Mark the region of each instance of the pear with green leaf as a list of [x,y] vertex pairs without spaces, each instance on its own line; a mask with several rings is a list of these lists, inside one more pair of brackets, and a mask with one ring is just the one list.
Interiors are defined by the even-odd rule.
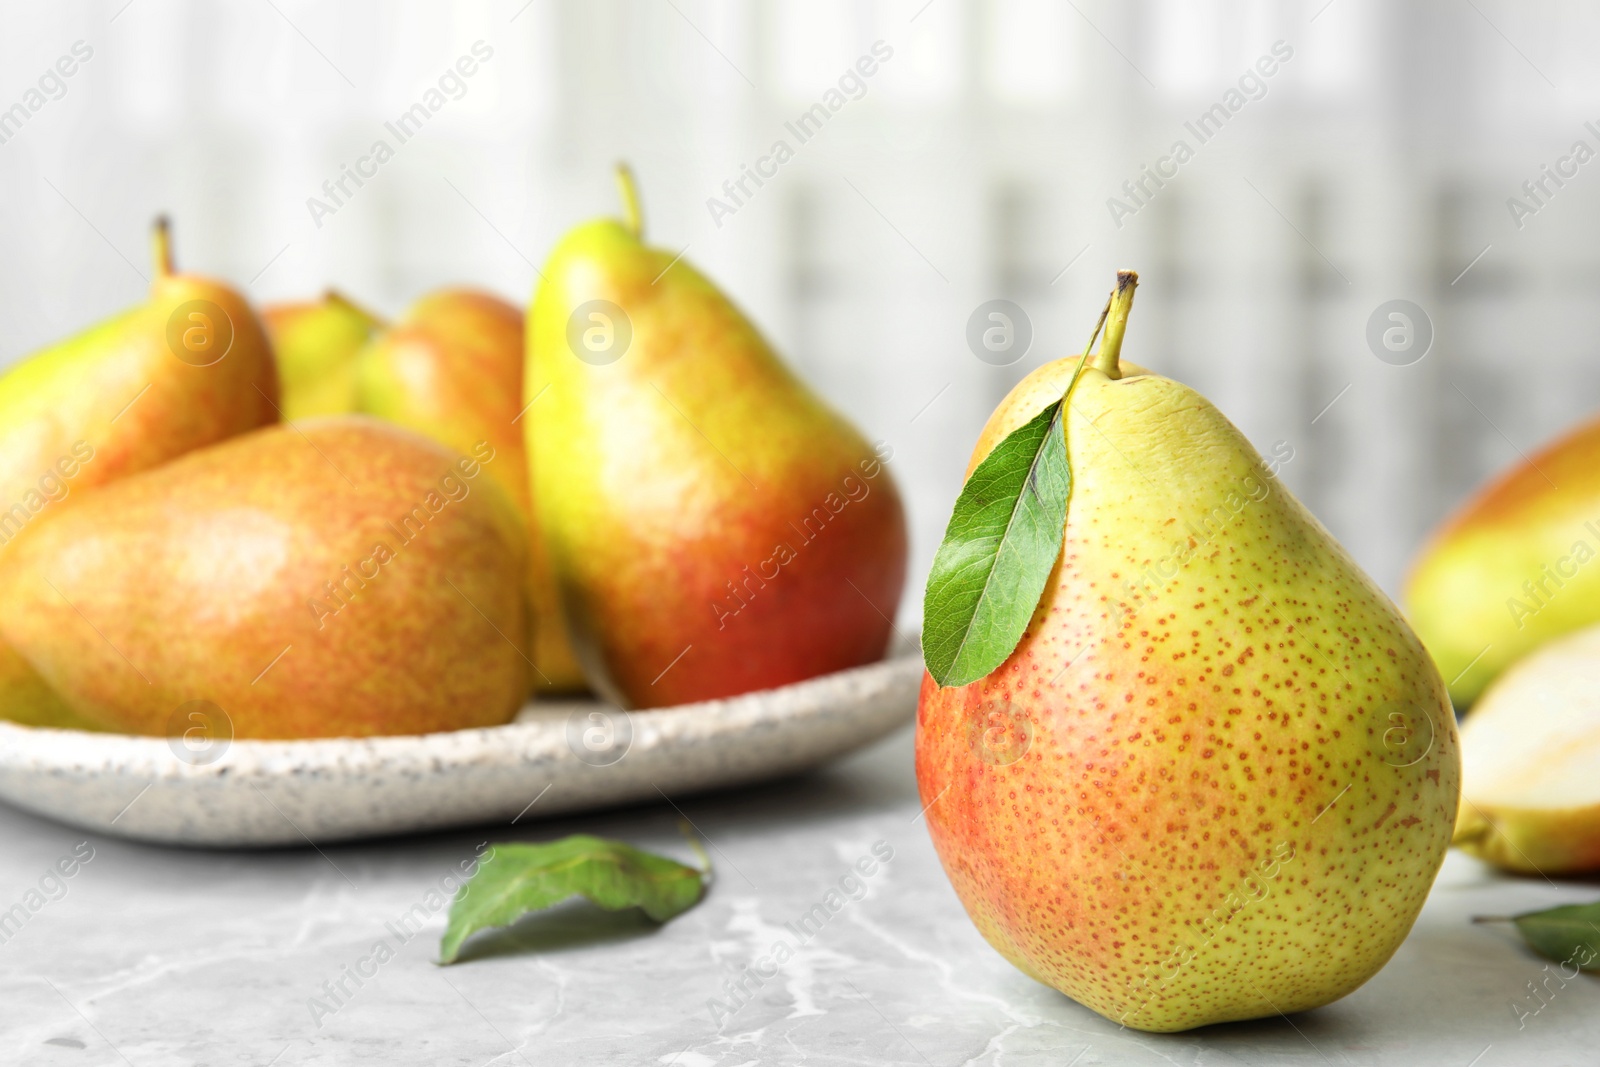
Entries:
[[1046,364],[1018,384],[985,426],[928,585],[923,643],[928,667],[917,714],[916,767],[931,836],[954,887],[984,937],[1022,970],[1127,1027],[1163,1032],[1315,1008],[1352,992],[1387,962],[1413,924],[1445,855],[1455,818],[1460,774],[1458,742],[1443,680],[1396,608],[1275,477],[1275,470],[1228,420],[1193,389],[1119,359],[1136,276],[1123,271],[1109,305],[1099,352]]

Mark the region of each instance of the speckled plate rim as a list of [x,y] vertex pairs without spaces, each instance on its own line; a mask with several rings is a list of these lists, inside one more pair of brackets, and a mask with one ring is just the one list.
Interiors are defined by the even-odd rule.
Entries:
[[[515,818],[542,818],[766,780],[812,768],[882,737],[913,717],[923,670],[920,656],[914,652],[853,669],[730,698],[629,713],[593,700],[541,700],[530,704],[508,725],[420,735],[271,741],[232,741],[206,763],[177,752],[171,739],[31,727],[0,721],[0,800],[59,821],[106,834],[169,844],[208,847],[267,847],[408,833]],[[592,752],[584,740],[591,728],[613,739],[613,746]]]

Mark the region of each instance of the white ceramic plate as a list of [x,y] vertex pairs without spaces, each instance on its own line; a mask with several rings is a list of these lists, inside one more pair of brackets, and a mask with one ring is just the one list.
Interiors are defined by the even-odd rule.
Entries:
[[422,831],[469,824],[527,820],[754,782],[810,769],[883,736],[913,716],[922,672],[921,655],[912,653],[863,667],[739,697],[627,714],[593,701],[539,701],[506,726],[413,736],[285,741],[238,741],[190,750],[182,740],[32,728],[0,721],[0,798],[16,806],[101,833],[176,845],[222,847],[293,845]]

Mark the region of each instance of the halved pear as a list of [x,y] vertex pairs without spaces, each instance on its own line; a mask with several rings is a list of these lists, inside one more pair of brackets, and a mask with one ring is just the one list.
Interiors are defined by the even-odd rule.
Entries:
[[1558,639],[1516,663],[1492,685],[1466,719],[1461,732],[1463,759],[1463,794],[1453,844],[1496,866],[1521,873],[1548,874],[1600,869],[1600,625]]

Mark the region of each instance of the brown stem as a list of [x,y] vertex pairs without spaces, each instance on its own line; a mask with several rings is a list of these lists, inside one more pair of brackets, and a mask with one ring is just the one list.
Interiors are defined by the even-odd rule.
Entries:
[[167,215],[160,215],[155,219],[152,230],[152,252],[155,272],[158,279],[172,276],[175,272],[171,240],[171,223]]

